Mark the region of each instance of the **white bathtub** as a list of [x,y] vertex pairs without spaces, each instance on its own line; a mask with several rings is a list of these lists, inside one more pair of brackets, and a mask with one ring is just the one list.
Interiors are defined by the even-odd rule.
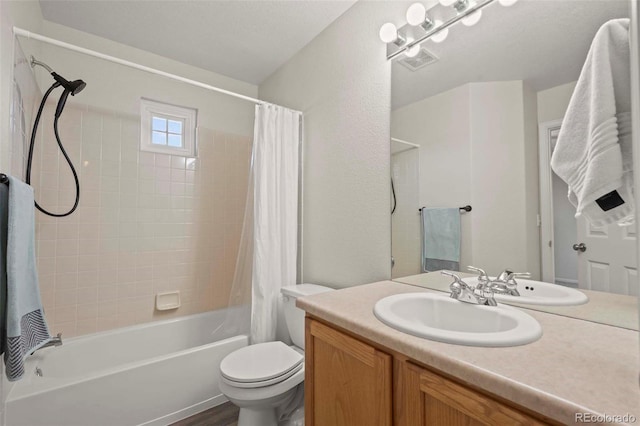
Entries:
[[[248,339],[243,335],[231,337],[222,335],[212,336],[213,332],[225,319],[225,309],[166,321],[161,321],[64,340],[62,346],[42,349],[29,358],[25,366],[25,377],[13,386],[7,398],[6,413],[6,426],[95,426],[166,425],[217,405],[227,401],[219,389],[219,365],[222,358],[232,351],[247,345]],[[36,367],[42,371],[42,377],[35,375]]]

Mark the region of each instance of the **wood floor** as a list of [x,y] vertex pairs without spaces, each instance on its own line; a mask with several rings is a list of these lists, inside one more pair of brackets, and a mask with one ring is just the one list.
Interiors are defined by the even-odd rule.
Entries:
[[239,408],[234,405],[230,402],[221,405],[174,423],[170,426],[236,426],[238,418]]

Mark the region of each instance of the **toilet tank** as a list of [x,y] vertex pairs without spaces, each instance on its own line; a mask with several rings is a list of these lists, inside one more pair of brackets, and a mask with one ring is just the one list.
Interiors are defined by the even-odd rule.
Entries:
[[304,337],[305,325],[305,312],[295,306],[297,298],[310,295],[317,294],[333,290],[328,287],[312,284],[301,284],[293,286],[284,287],[280,290],[283,295],[283,306],[287,327],[293,343],[297,347],[304,349],[305,335]]

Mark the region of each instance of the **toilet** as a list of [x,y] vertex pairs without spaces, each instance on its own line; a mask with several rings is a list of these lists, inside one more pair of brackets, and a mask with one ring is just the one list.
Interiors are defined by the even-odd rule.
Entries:
[[279,341],[255,344],[237,350],[229,354],[221,361],[220,368],[221,378],[220,389],[229,400],[240,408],[238,426],[278,426],[277,410],[298,403],[302,395],[304,376],[304,344],[305,312],[295,306],[296,298],[331,291],[331,288],[313,284],[301,284],[280,289],[284,300],[283,306],[286,324],[290,334],[293,345],[289,346]]

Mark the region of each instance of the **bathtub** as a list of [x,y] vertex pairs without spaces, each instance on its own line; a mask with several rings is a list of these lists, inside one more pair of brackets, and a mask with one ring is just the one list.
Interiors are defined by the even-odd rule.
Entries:
[[[6,426],[91,426],[166,425],[227,401],[219,389],[219,364],[223,357],[248,343],[248,336],[212,336],[212,332],[225,320],[225,309],[170,320],[160,321],[63,340],[64,345],[39,350],[26,361],[24,378],[13,385],[6,400]],[[42,372],[42,376],[36,375],[36,369]]]

